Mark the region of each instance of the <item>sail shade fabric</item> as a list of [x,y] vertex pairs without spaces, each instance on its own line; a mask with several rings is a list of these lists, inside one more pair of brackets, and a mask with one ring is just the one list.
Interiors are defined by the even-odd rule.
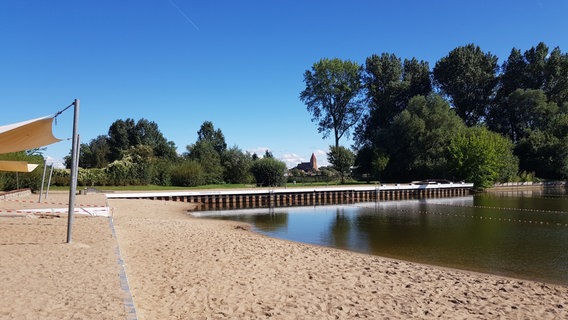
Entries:
[[3,126],[0,126],[0,154],[27,150],[44,146],[60,141],[62,140],[53,136],[52,129],[53,117],[48,116]]
[[38,168],[38,164],[29,164],[28,162],[22,161],[12,161],[0,160],[0,171],[19,172],[29,172],[33,171],[37,166]]

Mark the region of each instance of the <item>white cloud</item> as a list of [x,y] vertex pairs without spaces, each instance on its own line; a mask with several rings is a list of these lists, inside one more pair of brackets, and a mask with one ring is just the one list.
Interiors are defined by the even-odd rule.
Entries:
[[257,147],[252,149],[246,150],[251,154],[255,154],[260,158],[262,158],[266,152],[267,151],[271,152],[270,148],[266,147]]
[[299,163],[308,161],[305,158],[298,155],[294,153],[287,153],[279,157],[279,160],[284,162],[285,163],[286,163],[287,168],[291,168],[296,167]]
[[65,163],[63,159],[60,159],[49,156],[45,156],[46,161],[47,165],[52,165],[55,167],[53,168],[64,169],[65,167]]
[[319,150],[315,150],[314,153],[316,157],[320,157],[324,158],[325,157],[326,159],[327,155],[327,152],[328,154],[329,150],[325,150],[317,149]]
[[327,153],[330,151],[326,150],[322,150],[320,149],[313,152],[316,157],[318,165],[318,167],[329,166],[330,164],[327,159]]
[[[309,161],[312,153],[316,156],[318,167],[328,166],[330,165],[327,159],[328,150],[317,149],[308,154],[302,155],[292,152],[286,152],[280,155],[273,154],[277,159],[285,163],[288,168],[292,168],[296,167],[300,163]],[[252,154],[256,153],[261,159],[268,149],[269,152],[274,152],[268,147],[257,147],[246,151]]]
[[[305,162],[309,162],[311,157],[311,153],[301,156],[295,153],[286,153],[279,157],[279,160],[285,162],[288,168],[296,167],[300,163]],[[327,159],[327,151],[320,149],[313,151],[317,161],[318,167],[326,166],[330,165]]]

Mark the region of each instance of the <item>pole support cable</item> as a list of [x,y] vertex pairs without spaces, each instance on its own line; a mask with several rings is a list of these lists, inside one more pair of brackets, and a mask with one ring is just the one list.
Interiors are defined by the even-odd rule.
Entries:
[[72,106],[74,106],[76,103],[76,101],[75,101],[69,105],[61,110],[55,113],[55,115],[53,117],[55,121],[55,124],[57,124],[57,117],[68,109]]

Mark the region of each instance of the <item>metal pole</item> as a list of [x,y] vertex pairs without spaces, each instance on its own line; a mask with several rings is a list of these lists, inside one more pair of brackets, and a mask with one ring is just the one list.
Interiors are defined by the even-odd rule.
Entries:
[[45,179],[46,170],[47,164],[47,159],[44,159],[44,166],[43,170],[42,179],[40,190],[39,196],[38,203],[41,202],[42,194],[43,194],[43,190]]
[[74,103],[74,120],[73,127],[71,160],[70,185],[69,199],[68,216],[67,243],[71,243],[72,239],[72,234],[73,218],[76,194],[77,172],[76,168],[78,163],[78,144],[77,146],[78,138],[78,127],[79,107],[80,103],[79,99],[75,99],[73,105]]
[[54,167],[53,162],[50,168],[50,172],[46,189],[46,193],[44,199],[47,199],[48,197],[48,195],[50,187],[51,180],[53,172]]
[[76,149],[76,157],[75,155],[76,162],[74,167],[75,169],[75,176],[76,178],[74,182],[75,189],[77,188],[78,178],[79,161],[80,151],[80,136],[81,135],[77,134]]

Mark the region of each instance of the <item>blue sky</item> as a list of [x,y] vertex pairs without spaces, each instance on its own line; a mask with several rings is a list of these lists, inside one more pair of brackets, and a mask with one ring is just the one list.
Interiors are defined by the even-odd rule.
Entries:
[[[79,128],[82,142],[87,142],[99,135],[106,134],[111,123],[118,119],[143,118],[156,122],[166,138],[175,142],[179,152],[184,152],[187,145],[195,142],[200,125],[209,120],[224,133],[228,145],[261,154],[267,149],[290,166],[309,159],[314,151],[320,165],[327,163],[325,153],[334,140],[322,138],[298,95],[304,88],[303,73],[321,58],[339,58],[363,63],[372,54],[393,53],[402,58],[416,58],[433,64],[456,47],[472,43],[498,56],[500,65],[506,59],[513,47],[526,50],[542,41],[552,48],[559,46],[564,54],[568,51],[568,0],[541,1],[267,1],[112,0],[0,0],[0,95],[1,125],[54,114],[78,98],[81,102]],[[71,137],[73,112],[69,110],[58,117],[54,131],[57,137],[65,139]],[[65,140],[47,148],[45,156],[59,159],[69,153],[71,142]],[[348,147],[352,141],[344,139],[340,143]]]

